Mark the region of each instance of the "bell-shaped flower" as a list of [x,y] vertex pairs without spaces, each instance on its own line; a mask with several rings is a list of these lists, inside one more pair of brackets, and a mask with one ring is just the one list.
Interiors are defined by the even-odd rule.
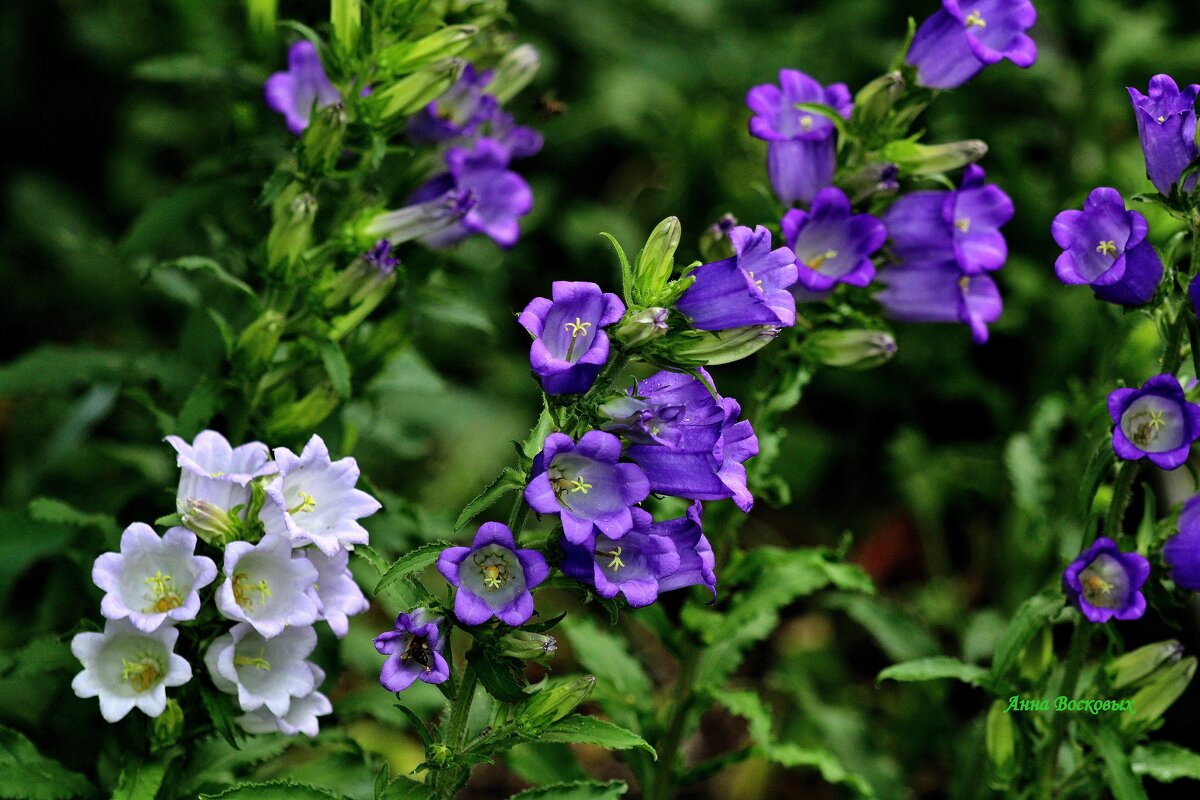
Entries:
[[1177,533],[1171,536],[1163,545],[1162,552],[1163,560],[1170,569],[1170,579],[1182,588],[1200,593],[1200,494],[1186,501],[1179,516]]
[[260,516],[267,533],[282,536],[295,548],[311,542],[327,555],[332,556],[340,549],[352,550],[355,544],[367,544],[368,532],[356,521],[377,512],[381,507],[379,502],[366,493],[355,488],[360,474],[357,462],[351,456],[332,462],[325,442],[315,434],[308,442],[299,456],[283,447],[274,449],[279,471],[277,476],[266,488],[266,500]]
[[348,568],[349,552],[342,549],[332,556],[327,556],[319,550],[307,548],[300,555],[312,563],[318,573],[314,588],[321,619],[327,622],[336,636],[342,639],[348,632],[349,618],[368,610],[369,603]]
[[887,238],[887,230],[879,220],[868,214],[853,214],[849,199],[839,188],[829,187],[819,191],[813,199],[810,212],[792,208],[784,216],[781,225],[786,242],[795,255],[798,271],[797,283],[791,289],[800,301],[825,297],[838,283],[865,288],[875,276],[875,268],[870,256],[882,247]]
[[634,508],[632,529],[617,541],[600,533],[582,544],[563,543],[564,558],[561,567],[565,574],[582,583],[592,586],[601,597],[612,598],[621,593],[632,607],[644,607],[656,601],[660,590],[659,580],[677,571],[682,561],[670,538],[660,534],[665,523],[656,526],[650,514],[639,508]]
[[1036,62],[1038,46],[1026,33],[1036,22],[1037,12],[1030,0],[942,0],[942,8],[924,21],[918,28],[906,57],[906,63],[917,68],[919,85],[936,89],[950,89],[963,85],[986,67],[1006,58],[1019,67],[1028,68]]
[[660,593],[690,586],[703,586],[711,592],[714,602],[716,598],[715,556],[710,543],[703,533],[701,525],[702,504],[697,500],[687,511],[685,517],[658,524],[658,531],[670,539],[680,559],[680,564],[676,571],[658,580]]
[[932,265],[907,265],[887,267],[879,272],[879,281],[887,287],[874,295],[882,307],[886,317],[895,320],[909,322],[939,322],[960,323],[968,325],[977,344],[985,343],[989,337],[988,324],[998,319],[1002,310],[1002,301],[996,284],[989,275],[965,275],[952,264],[945,263]]
[[585,392],[590,388],[609,355],[610,341],[603,328],[620,320],[625,312],[625,306],[615,294],[603,292],[595,283],[557,281],[552,284],[552,298],[533,298],[518,317],[518,323],[534,337],[530,352],[531,367],[538,376],[546,393],[550,395],[576,394]]
[[290,627],[271,639],[264,638],[247,623],[239,623],[213,641],[206,652],[204,660],[214,684],[220,691],[236,695],[241,709],[249,713],[264,707],[278,718],[286,715],[295,699],[309,695],[318,684],[311,664],[304,660],[315,650],[317,637],[312,626]]
[[1096,623],[1103,623],[1112,618],[1120,620],[1133,620],[1144,616],[1146,601],[1141,589],[1150,574],[1150,565],[1147,559],[1137,552],[1121,552],[1114,541],[1106,537],[1101,537],[1068,566],[1063,575],[1064,589],[1073,604],[1077,606],[1087,619]]
[[[280,716],[274,714],[264,705],[235,719],[249,733],[262,734],[278,732],[288,736],[293,736],[302,733],[311,738],[315,738],[319,731],[319,717],[332,713],[332,704],[326,696],[315,688],[309,694],[291,698],[287,713]],[[318,687],[325,681],[325,673],[321,668],[310,662],[306,662],[311,673],[314,687]]]
[[374,641],[376,650],[387,657],[381,670],[380,683],[387,691],[400,692],[407,688],[416,680],[431,684],[438,684],[448,680],[450,672],[449,666],[442,654],[444,643],[440,636],[439,627],[440,619],[434,617],[426,609],[415,609],[411,614],[401,613],[397,617],[394,629],[380,634]]
[[[1145,158],[1147,176],[1162,195],[1169,195],[1172,185],[1178,183],[1186,167],[1200,155],[1197,143],[1197,117],[1195,107],[1200,85],[1193,84],[1180,91],[1175,81],[1168,75],[1160,74],[1151,78],[1146,96],[1132,86],[1128,89]],[[1196,187],[1197,176],[1193,175],[1183,188],[1189,193]]]
[[173,652],[179,633],[174,626],[164,625],[149,633],[140,631],[127,619],[109,619],[103,633],[90,632],[77,634],[71,641],[71,651],[85,668],[72,679],[72,690],[81,698],[99,697],[101,715],[110,723],[119,721],[136,707],[149,717],[159,717],[167,706],[166,688],[183,685],[192,678],[192,670],[187,660]]
[[291,544],[281,536],[268,534],[257,544],[241,541],[232,542],[225,548],[224,569],[225,580],[216,591],[216,605],[224,617],[249,624],[262,636],[269,639],[280,635],[287,627],[310,626],[319,618],[318,605],[313,587],[318,582],[318,572],[312,562],[302,556],[293,557]]
[[548,578],[549,569],[543,554],[531,549],[517,549],[510,528],[500,522],[487,522],[479,528],[470,547],[453,547],[443,550],[436,566],[449,583],[457,587],[454,610],[459,621],[466,625],[480,625],[494,617],[513,627],[520,626],[529,620],[534,610],[534,602],[530,591]]
[[641,468],[635,464],[619,463],[622,447],[618,437],[601,431],[590,431],[582,436],[577,444],[566,434],[557,431],[546,437],[543,450],[534,461],[531,479],[525,490],[525,498],[530,507],[540,514],[559,514],[567,541],[578,544],[588,541],[595,529],[615,540],[622,537],[633,525],[630,509],[649,495],[650,486]]
[[692,446],[711,447],[715,445],[724,426],[725,411],[720,404],[720,399],[708,388],[714,385],[710,375],[702,368],[697,368],[701,380],[690,374],[665,371],[659,372],[629,388],[627,396],[608,401],[600,407],[601,413],[610,419],[601,426],[606,431],[621,435],[634,444],[680,447],[686,443]]
[[314,106],[319,109],[341,102],[341,95],[331,83],[326,75],[314,44],[306,39],[293,43],[288,52],[288,70],[274,73],[267,80],[264,86],[266,104],[272,110],[285,116],[289,131],[299,137],[308,126]]
[[160,538],[150,526],[143,523],[133,523],[122,534],[119,553],[104,553],[95,560],[92,573],[93,582],[105,591],[100,610],[107,619],[127,619],[139,630],[148,633],[166,624],[194,619],[200,608],[199,590],[213,582],[216,576],[216,566],[209,557],[195,555],[196,535],[184,527],[172,527]]
[[1143,305],[1153,298],[1164,272],[1164,267],[1156,251],[1147,239],[1148,223],[1141,213],[1126,209],[1125,201],[1115,189],[1103,187],[1092,190],[1086,199],[1083,210],[1066,210],[1055,216],[1051,230],[1055,241],[1064,251],[1055,262],[1057,277],[1067,285],[1089,285],[1097,297],[1106,301],[1128,306]]
[[748,125],[751,135],[768,142],[768,171],[774,192],[781,202],[788,205],[798,202],[807,206],[819,190],[832,184],[836,165],[836,128],[831,118],[796,106],[802,103],[827,105],[843,118],[849,118],[853,105],[848,88],[843,82],[823,87],[814,79],[799,71],[784,69],[779,72],[779,85],[767,84],[755,86],[749,90],[745,101],[754,114]]
[[256,478],[274,473],[277,466],[270,460],[270,452],[266,445],[259,442],[252,442],[233,448],[221,433],[209,429],[199,433],[191,444],[177,436],[167,436],[165,440],[177,451],[177,463],[181,471],[177,494],[177,510],[184,513],[195,501],[203,501],[227,512],[238,506],[246,504],[250,498],[249,483]]
[[471,135],[482,122],[490,117],[497,109],[498,105],[495,98],[486,92],[486,87],[493,77],[492,70],[477,71],[473,64],[467,64],[458,80],[444,93],[410,118],[407,125],[407,135],[416,143],[435,143],[448,141]]
[[1114,424],[1112,440],[1115,453],[1124,460],[1137,460],[1145,458],[1160,469],[1171,470],[1182,465],[1188,458],[1192,444],[1200,435],[1200,405],[1186,401],[1183,389],[1176,377],[1167,373],[1149,379],[1139,388],[1122,388],[1111,392],[1108,397],[1108,409]]
[[692,326],[700,330],[715,331],[754,325],[791,326],[795,324],[795,298],[786,290],[797,281],[798,271],[792,251],[786,247],[772,249],[771,233],[760,225],[755,230],[739,225],[728,234],[735,250],[735,256],[699,266],[689,274],[695,278],[695,282],[683,292],[676,304],[677,309],[690,319]]

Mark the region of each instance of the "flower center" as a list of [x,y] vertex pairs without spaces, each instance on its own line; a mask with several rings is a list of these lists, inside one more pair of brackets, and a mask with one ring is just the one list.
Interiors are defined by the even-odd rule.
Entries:
[[980,10],[973,10],[964,20],[964,26],[967,28],[976,27],[981,28],[986,28],[987,23],[982,16]]
[[571,340],[566,357],[567,362],[572,360],[573,352],[577,340],[580,335],[587,336],[587,328],[591,327],[592,322],[583,322],[580,317],[576,317],[576,321],[564,323],[564,330],[571,332]]
[[288,510],[288,514],[294,514],[311,512],[315,510],[317,506],[317,500],[309,493],[301,491],[298,494],[299,503],[294,507]]
[[801,117],[799,123],[801,128],[805,133],[811,130],[814,124],[811,116],[807,115]]
[[623,549],[619,546],[615,546],[611,552],[597,551],[599,555],[611,558],[611,562],[606,566],[616,572],[621,568],[627,565],[619,558]]
[[1105,241],[1100,241],[1096,248],[1096,252],[1102,255],[1107,255],[1115,257],[1117,254],[1117,247],[1114,240],[1109,240]]
[[960,277],[958,281],[958,285],[961,291],[965,294],[968,290],[970,285],[970,276],[965,276]]
[[757,288],[762,289],[762,279],[755,279],[753,271],[748,271],[748,276],[754,283]]
[[148,597],[149,605],[143,608],[143,613],[164,613],[183,605],[182,600],[172,586],[172,576],[163,574],[160,570],[156,570],[155,575],[145,578],[144,582],[150,587],[150,593]]
[[248,666],[260,671],[270,671],[271,667],[270,663],[265,657],[265,645],[256,657],[242,656],[235,656],[233,660],[236,667]]
[[122,667],[121,679],[130,684],[134,691],[140,693],[150,690],[157,685],[164,675],[160,661],[147,654],[133,660],[121,659]]
[[1092,574],[1084,577],[1082,581],[1083,594],[1088,603],[1095,606],[1106,606],[1112,602],[1112,593],[1115,586],[1096,574]]
[[971,221],[969,217],[964,217],[956,220],[954,224],[956,228],[964,234],[969,232]]
[[239,572],[234,574],[232,581],[232,589],[235,600],[241,608],[248,610],[255,604],[251,594],[257,592],[259,596],[259,605],[265,605],[266,599],[272,595],[268,582],[264,578],[255,584],[247,585],[249,578],[245,573]]
[[1140,447],[1144,447],[1149,445],[1159,430],[1167,425],[1163,409],[1145,411],[1135,417],[1131,438],[1132,442]]
[[426,638],[413,636],[410,639],[405,649],[399,657],[402,663],[411,659],[424,668],[426,673],[431,672],[433,661],[433,652]]
[[507,584],[511,577],[508,571],[507,561],[500,555],[493,553],[485,555],[477,552],[472,559],[480,571],[485,588],[490,592],[497,591]]
[[1162,115],[1157,118],[1157,122],[1161,124],[1165,123],[1166,117],[1165,115]]
[[830,249],[822,253],[811,256],[809,260],[803,263],[813,271],[818,271],[825,261],[838,257],[838,251]]

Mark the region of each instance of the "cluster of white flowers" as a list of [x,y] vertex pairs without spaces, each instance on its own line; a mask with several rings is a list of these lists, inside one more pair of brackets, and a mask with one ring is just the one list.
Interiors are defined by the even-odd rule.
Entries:
[[223,554],[222,576],[212,595],[218,613],[235,624],[210,644],[203,658],[215,687],[234,696],[243,713],[237,720],[248,732],[317,735],[319,716],[332,712],[330,701],[319,690],[326,674],[307,659],[317,645],[316,623],[324,621],[339,638],[347,634],[349,617],[367,610],[368,602],[348,570],[349,551],[369,538],[358,520],[379,510],[379,502],[356,488],[360,470],[352,457],[332,462],[323,439],[314,435],[299,455],[283,447],[271,451],[259,441],[233,448],[222,434],[206,429],[190,444],[175,436],[166,439],[177,450],[181,473],[176,501],[183,525],[170,528],[160,537],[150,525],[134,522],[122,534],[119,553],[104,553],[94,562],[93,581],[105,592],[100,609],[107,622],[103,633],[79,633],[71,648],[84,667],[71,684],[79,697],[98,697],[103,718],[115,723],[136,707],[151,718],[161,715],[167,707],[166,688],[182,685],[193,677],[189,660],[173,652],[180,633],[175,624],[195,620],[201,608],[200,591],[218,579],[215,560],[196,553],[199,538]]

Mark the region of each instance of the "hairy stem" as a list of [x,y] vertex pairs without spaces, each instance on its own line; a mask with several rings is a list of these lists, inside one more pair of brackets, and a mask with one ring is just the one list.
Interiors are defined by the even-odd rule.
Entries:
[[[1115,540],[1120,535],[1122,523],[1132,495],[1132,488],[1140,466],[1140,461],[1122,461],[1117,471],[1112,497],[1106,518],[1104,529],[1105,535]],[[1085,547],[1091,542],[1084,542]]]
[[[1063,713],[1055,714],[1050,734],[1046,742],[1043,757],[1039,796],[1045,800],[1050,800],[1056,796],[1055,783],[1059,749],[1070,715]],[[1090,624],[1085,620],[1076,622],[1072,637],[1063,679],[1058,694],[1070,698],[1074,691],[1082,668],[1084,651],[1092,630]]]
[[445,729],[443,733],[442,742],[448,749],[449,765],[433,773],[431,781],[435,800],[451,800],[469,778],[470,767],[456,763],[458,758],[463,754],[467,721],[476,691],[477,677],[474,669],[469,662],[464,669]]

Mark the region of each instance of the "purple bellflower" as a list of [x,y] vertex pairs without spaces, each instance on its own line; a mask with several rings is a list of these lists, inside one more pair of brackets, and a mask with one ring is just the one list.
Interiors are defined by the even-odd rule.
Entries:
[[823,115],[796,108],[799,103],[823,104],[830,107],[843,118],[848,118],[853,106],[847,86],[841,82],[824,87],[807,75],[796,70],[784,69],[779,72],[779,85],[767,84],[751,87],[745,101],[754,114],[749,123],[750,135],[768,142],[768,171],[775,194],[787,206],[798,202],[807,205],[821,188],[831,185],[836,167],[836,128],[832,120]]
[[685,517],[667,521],[660,524],[659,531],[670,538],[680,558],[680,564],[677,570],[658,581],[659,593],[696,585],[708,588],[715,602],[716,594],[715,556],[711,545],[703,533],[701,525],[702,505],[698,500],[688,508]]
[[224,568],[225,580],[216,591],[216,604],[222,615],[230,619],[248,623],[262,636],[268,639],[279,635],[287,628],[312,625],[319,617],[318,604],[313,587],[318,582],[318,573],[312,562],[301,556],[293,557],[291,544],[284,537],[268,534],[257,544],[241,541],[230,542],[225,549]]
[[416,609],[411,614],[401,613],[397,617],[394,629],[381,634],[374,639],[376,650],[387,657],[381,670],[380,683],[388,691],[399,692],[408,688],[416,679],[431,684],[440,684],[449,678],[449,666],[442,654],[444,643],[441,639],[438,625],[440,620],[431,616],[425,609]]
[[673,447],[713,447],[720,437],[726,414],[719,399],[707,388],[713,385],[710,375],[699,367],[700,380],[690,374],[661,371],[631,387],[627,396],[607,402],[599,409],[611,420],[602,425],[604,430],[623,436],[633,444],[662,445]]
[[974,341],[979,345],[987,342],[989,335],[987,324],[998,319],[1002,310],[1001,297],[994,281],[987,275],[967,276],[950,264],[927,266],[907,266],[891,267],[881,270],[879,280],[887,287],[875,295],[887,318],[908,322],[938,322],[963,323],[970,327]]
[[446,153],[447,172],[428,181],[409,198],[409,205],[446,197],[450,191],[467,192],[474,204],[452,225],[439,232],[425,236],[420,240],[429,247],[437,249],[450,247],[475,234],[484,234],[502,248],[512,247],[520,237],[519,218],[529,213],[533,204],[533,195],[528,185],[520,175],[508,169],[511,154],[499,141],[485,137],[476,141],[472,148],[452,147]]
[[595,283],[557,281],[552,284],[552,299],[540,297],[533,299],[518,317],[518,321],[534,338],[530,352],[531,365],[548,395],[576,394],[585,392],[590,388],[609,355],[609,339],[603,328],[619,321],[625,312],[625,306],[615,294],[602,292]]
[[85,667],[74,678],[71,685],[76,695],[82,698],[98,697],[102,718],[111,723],[119,721],[136,707],[151,718],[160,716],[166,708],[166,688],[183,685],[191,679],[192,671],[187,659],[173,652],[179,633],[173,625],[163,625],[149,633],[140,631],[127,619],[110,620],[106,622],[103,633],[88,632],[76,634],[71,643],[71,652]]
[[472,64],[467,64],[457,82],[408,121],[407,134],[416,143],[437,143],[470,136],[482,122],[495,113],[498,105],[494,97],[486,93],[485,88],[494,75],[490,69],[478,73]]
[[[1178,183],[1186,167],[1200,155],[1196,140],[1197,120],[1195,105],[1200,85],[1191,84],[1181,92],[1173,79],[1169,75],[1161,74],[1151,78],[1147,96],[1131,86],[1128,90],[1134,110],[1140,139],[1145,158],[1147,175],[1157,190],[1164,195],[1168,195],[1172,185]],[[1186,183],[1185,191],[1190,192],[1195,188],[1197,176],[1193,175]]]
[[619,539],[631,529],[633,522],[630,508],[646,498],[651,490],[645,475],[637,464],[618,463],[622,450],[620,440],[611,434],[600,431],[590,431],[582,436],[577,444],[566,434],[558,432],[547,435],[543,450],[534,461],[532,478],[525,490],[524,496],[530,507],[539,514],[560,514],[566,540],[581,545],[590,539],[595,528],[612,539]]
[[315,46],[310,41],[302,40],[293,44],[288,51],[288,70],[274,73],[267,80],[264,86],[266,103],[269,108],[285,116],[288,128],[293,134],[299,136],[308,127],[314,104],[319,109],[341,102],[341,95],[330,82],[324,71]]
[[1184,589],[1200,592],[1200,494],[1189,499],[1184,505],[1178,520],[1178,532],[1165,541],[1162,550],[1163,559],[1169,567],[1171,580]]
[[1133,620],[1142,617],[1146,608],[1146,599],[1140,590],[1150,574],[1150,565],[1147,559],[1137,552],[1121,552],[1114,541],[1102,536],[1068,566],[1063,574],[1064,591],[1087,619],[1095,623],[1104,623],[1113,618],[1120,620]]
[[540,584],[548,577],[549,569],[542,553],[529,549],[517,549],[510,529],[500,522],[487,522],[479,528],[470,547],[450,547],[441,552],[437,567],[446,580],[458,588],[453,609],[459,620],[465,625],[479,625],[495,617],[514,628],[530,620],[534,610],[534,602],[530,590]]
[[942,0],[942,8],[924,21],[917,30],[905,61],[918,70],[918,85],[936,89],[950,89],[963,85],[986,67],[1006,58],[1019,67],[1028,69],[1037,59],[1037,45],[1025,32],[1036,23],[1037,11],[1029,0]]
[[892,241],[892,252],[900,261],[910,265],[953,263],[963,274],[972,275],[1000,269],[1007,259],[1007,245],[999,229],[1012,218],[1014,210],[1011,198],[994,184],[985,184],[985,171],[973,163],[966,169],[959,189],[952,191],[919,191],[902,196],[886,212],[883,222]]
[[1172,470],[1182,465],[1188,458],[1192,444],[1200,435],[1200,406],[1187,401],[1182,387],[1175,375],[1163,374],[1148,379],[1139,389],[1129,388],[1118,389],[1108,394],[1108,409],[1114,424],[1112,441],[1114,450],[1121,459],[1130,460],[1145,458],[1161,469]]
[[791,290],[800,300],[824,297],[839,283],[860,287],[866,287],[876,275],[871,255],[882,247],[887,238],[887,230],[879,220],[868,214],[852,214],[850,201],[842,191],[834,186],[819,191],[813,198],[811,210],[791,209],[784,215],[781,225],[786,242],[795,255],[798,268],[798,280]]
[[[367,220],[360,231],[364,237],[382,237],[391,246],[416,239],[430,241],[457,230],[462,220],[476,204],[475,196],[467,189],[460,189],[443,182],[436,185],[428,184],[409,198],[409,204],[395,210],[376,213]],[[377,264],[381,272],[394,272],[395,259],[373,261],[371,257],[373,250],[368,252],[368,263]]]
[[1148,223],[1141,213],[1128,210],[1122,197],[1115,189],[1102,187],[1093,190],[1086,199],[1083,210],[1066,210],[1055,216],[1051,230],[1055,241],[1064,251],[1055,264],[1056,275],[1064,283],[1070,285],[1090,285],[1097,298],[1126,306],[1143,305],[1151,300],[1164,273],[1164,267],[1154,247],[1147,241]]
[[216,566],[210,558],[195,555],[196,535],[186,528],[173,526],[160,538],[149,525],[134,522],[122,534],[119,553],[104,553],[96,559],[92,573],[94,583],[106,592],[101,604],[102,614],[109,619],[127,618],[140,631],[148,633],[162,625],[194,619],[200,608],[199,589],[209,585],[216,578]]
[[689,274],[696,280],[680,297],[676,305],[677,309],[691,319],[692,325],[699,330],[715,331],[754,325],[765,325],[789,327],[795,324],[795,298],[786,290],[797,281],[798,271],[794,254],[786,247],[772,249],[771,233],[760,225],[755,230],[740,225],[730,232],[730,238],[735,250],[735,256],[699,266]]

